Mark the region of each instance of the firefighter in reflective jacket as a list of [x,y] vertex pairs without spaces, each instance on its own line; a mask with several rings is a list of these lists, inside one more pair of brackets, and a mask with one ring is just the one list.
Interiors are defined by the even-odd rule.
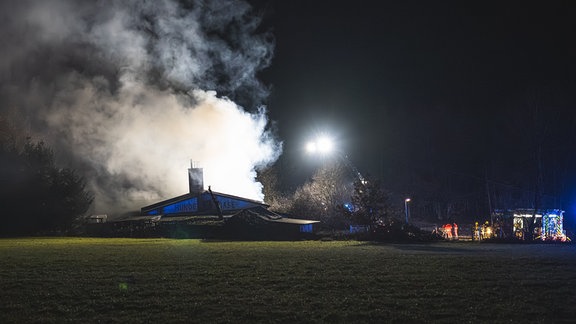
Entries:
[[453,223],[453,227],[454,237],[455,240],[458,240],[458,227],[457,223]]
[[452,225],[448,223],[443,226],[444,228],[445,238],[449,239],[450,241],[452,238]]

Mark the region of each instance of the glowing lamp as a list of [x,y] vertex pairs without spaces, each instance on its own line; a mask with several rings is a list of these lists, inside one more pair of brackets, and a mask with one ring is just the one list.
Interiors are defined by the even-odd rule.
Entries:
[[310,153],[315,153],[317,150],[317,146],[315,142],[309,142],[306,146],[306,150]]
[[306,150],[310,153],[315,153],[317,152],[323,154],[327,154],[333,151],[334,147],[333,143],[330,138],[325,137],[321,137],[314,141],[310,142],[306,145]]
[[409,211],[408,202],[412,201],[411,200],[410,198],[406,198],[405,201],[405,220],[407,225],[409,222]]
[[317,147],[320,153],[328,153],[332,151],[333,149],[333,144],[331,140],[328,138],[324,137],[317,140]]

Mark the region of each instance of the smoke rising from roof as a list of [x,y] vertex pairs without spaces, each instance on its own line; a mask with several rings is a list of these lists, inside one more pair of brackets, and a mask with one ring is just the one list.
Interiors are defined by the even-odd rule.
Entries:
[[[40,1],[0,1],[0,38],[3,44],[11,44],[0,49],[0,114],[17,115],[30,133],[52,145],[58,158],[83,171],[96,195],[97,209],[115,208],[120,209],[139,207],[142,203],[162,199],[187,192],[187,171],[191,158],[204,166],[205,183],[215,190],[259,200],[263,198],[260,184],[254,181],[255,169],[272,162],[280,155],[281,145],[271,134],[265,110],[261,105],[268,91],[256,78],[256,73],[270,63],[273,43],[269,34],[258,31],[259,21],[253,14],[249,5],[241,1],[195,1],[184,3],[169,0],[159,1],[91,1],[44,0]],[[253,111],[248,112],[228,98],[243,100],[242,104]]]

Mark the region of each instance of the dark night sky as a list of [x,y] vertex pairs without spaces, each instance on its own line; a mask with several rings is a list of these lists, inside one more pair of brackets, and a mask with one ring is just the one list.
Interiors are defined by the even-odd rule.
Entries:
[[[37,132],[54,139],[71,156],[77,156],[76,147],[93,147],[89,145],[64,145],[84,136],[72,136],[63,140],[57,133],[45,135],[43,114],[52,116],[69,107],[85,106],[61,99],[69,95],[76,99],[79,85],[66,79],[72,74],[91,84],[97,75],[109,80],[110,91],[102,91],[102,99],[115,101],[124,71],[137,71],[139,77],[155,87],[171,87],[178,91],[194,88],[214,90],[252,111],[263,99],[278,136],[284,144],[284,151],[278,164],[289,188],[293,188],[307,179],[321,162],[306,155],[303,148],[308,141],[320,132],[333,136],[339,150],[363,173],[382,179],[387,187],[398,194],[415,196],[425,184],[451,179],[459,184],[446,186],[457,191],[486,177],[492,181],[530,190],[534,189],[535,143],[541,140],[545,193],[576,199],[576,112],[576,46],[574,41],[576,6],[572,1],[523,2],[519,4],[484,1],[390,1],[248,0],[263,19],[261,29],[251,30],[252,13],[247,12],[243,2],[200,2],[205,13],[196,17],[203,27],[195,37],[182,37],[190,28],[189,21],[181,18],[191,7],[176,14],[170,10],[172,2],[147,3],[119,2],[112,6],[62,0],[49,3],[31,1],[14,7],[10,1],[0,1],[6,12],[0,34],[9,46],[2,51],[0,88],[5,107],[27,107],[35,123],[29,122]],[[274,37],[273,61],[257,75],[270,90],[269,97],[252,76],[268,59],[272,46],[263,36],[267,31]],[[108,16],[126,17],[103,39],[98,32],[108,24]],[[124,32],[146,40],[151,48],[120,40]],[[165,23],[150,24],[150,17],[170,22],[169,31],[163,30]],[[144,54],[133,61],[121,55],[135,52]],[[97,123],[77,126],[80,133]],[[63,121],[61,127],[68,131],[72,125]],[[227,50],[239,54],[230,60]],[[136,62],[134,69],[125,69],[130,62]],[[98,110],[85,108],[87,114]],[[197,59],[190,64],[189,55]],[[150,26],[160,29],[150,32]],[[39,90],[33,84],[45,86]]]
[[[510,154],[524,145],[501,128],[523,128],[518,121],[534,96],[541,107],[560,115],[562,129],[574,127],[573,105],[576,86],[576,70],[574,41],[576,6],[567,1],[513,6],[483,2],[420,2],[260,1],[256,6],[265,11],[265,26],[271,28],[276,40],[276,54],[271,66],[262,74],[264,81],[272,86],[272,95],[268,104],[271,117],[277,124],[279,133],[285,144],[284,163],[297,165],[305,140],[319,130],[333,134],[340,142],[340,146],[360,170],[386,179],[393,175],[406,176],[423,168],[434,166],[456,172],[475,174],[484,172],[485,156]],[[574,151],[574,138],[570,131],[564,131],[561,137],[553,140]],[[505,159],[496,163],[507,169],[510,163]]]
[[[20,123],[53,144],[62,159],[86,169],[104,194],[117,187],[120,192],[110,197],[129,194],[132,186],[163,196],[170,190],[149,174],[157,171],[162,177],[176,169],[163,162],[148,166],[146,172],[134,172],[133,163],[141,158],[142,152],[119,149],[116,132],[137,140],[147,136],[136,132],[160,126],[147,120],[149,114],[139,113],[139,108],[166,107],[157,101],[171,96],[167,88],[178,94],[177,112],[186,113],[185,106],[205,92],[201,91],[189,97],[189,89],[212,90],[254,112],[259,103],[265,103],[277,137],[284,143],[284,151],[277,164],[286,186],[291,189],[308,179],[323,160],[305,155],[304,144],[320,132],[332,136],[339,150],[364,174],[382,179],[385,186],[402,197],[411,195],[414,207],[420,201],[456,200],[481,202],[487,190],[494,193],[495,206],[515,208],[506,202],[525,200],[539,183],[543,194],[557,198],[554,206],[576,211],[576,62],[575,27],[576,5],[571,1],[511,2],[469,1],[386,1],[248,0],[263,19],[259,30],[247,5],[243,1],[155,2],[123,1],[107,4],[69,0],[12,2],[0,0],[1,40],[10,45],[0,50],[0,100],[3,111],[20,118]],[[193,150],[195,158],[200,154],[196,145],[157,136],[169,142],[153,145],[160,150],[177,143],[183,147],[171,150],[188,156],[187,150]],[[537,157],[541,157],[542,181],[536,181]],[[267,31],[273,36],[275,54],[267,68],[272,47]],[[137,92],[124,91],[135,80]],[[127,121],[107,116],[121,112]],[[255,74],[270,91],[270,95],[254,78]],[[94,147],[102,149],[107,154],[93,154]],[[268,157],[255,164],[265,164],[276,156]],[[118,164],[122,165],[122,177],[116,176]],[[252,185],[252,169],[245,176]],[[198,141],[202,136],[185,136]]]

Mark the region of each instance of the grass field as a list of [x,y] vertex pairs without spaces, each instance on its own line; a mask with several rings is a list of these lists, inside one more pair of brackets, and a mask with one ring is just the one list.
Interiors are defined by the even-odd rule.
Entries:
[[348,323],[408,322],[546,322],[576,322],[576,245],[510,245],[467,243],[407,244],[372,244],[352,241],[250,242],[203,242],[196,240],[152,239],[30,238],[28,239],[0,239],[0,323],[83,323],[87,322],[120,323],[134,322],[239,323],[267,322],[276,323],[310,323],[315,322]]

